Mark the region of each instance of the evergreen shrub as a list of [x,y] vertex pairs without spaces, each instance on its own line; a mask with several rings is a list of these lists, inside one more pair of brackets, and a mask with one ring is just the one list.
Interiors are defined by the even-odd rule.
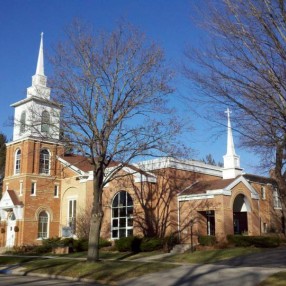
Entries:
[[212,235],[207,236],[207,235],[205,236],[201,235],[203,236],[199,236],[198,239],[199,244],[203,246],[214,246],[216,243],[216,237]]
[[138,237],[134,236],[129,236],[131,237],[124,237],[119,239],[115,241],[115,245],[116,249],[120,252],[125,252],[130,251],[135,253],[140,252],[140,247],[141,241],[142,239]]
[[164,243],[163,239],[158,238],[154,237],[155,238],[143,238],[141,242],[140,249],[142,252],[146,252],[158,250],[163,248]]
[[277,247],[280,245],[281,241],[279,237],[265,236],[251,236],[233,235],[227,235],[227,238],[228,242],[232,243],[236,246],[241,247],[247,247],[252,246],[264,248],[270,248]]

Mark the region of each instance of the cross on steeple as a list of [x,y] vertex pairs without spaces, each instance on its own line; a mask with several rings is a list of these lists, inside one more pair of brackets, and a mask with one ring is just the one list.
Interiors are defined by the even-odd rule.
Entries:
[[227,152],[225,156],[224,157],[223,156],[224,160],[223,179],[234,178],[242,173],[242,169],[240,167],[240,161],[239,156],[236,155],[235,151],[233,138],[231,125],[230,116],[231,112],[228,107],[225,112],[227,115]]

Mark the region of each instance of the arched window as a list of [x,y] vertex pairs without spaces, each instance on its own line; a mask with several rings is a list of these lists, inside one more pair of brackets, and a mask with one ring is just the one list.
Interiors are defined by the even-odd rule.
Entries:
[[26,113],[24,110],[21,114],[20,123],[20,134],[25,132],[26,128]]
[[42,149],[40,153],[40,157],[39,172],[43,174],[49,174],[50,170],[50,154],[48,150],[46,149]]
[[44,111],[42,112],[41,125],[41,132],[49,132],[50,120],[50,115],[48,111]]
[[112,205],[112,215],[111,213],[112,218],[111,225],[111,233],[112,239],[118,239],[122,237],[126,237],[134,235],[133,234],[133,201],[131,197],[128,193],[124,191],[120,191],[120,192],[116,194],[113,200]]
[[39,215],[38,222],[38,238],[42,238],[43,239],[48,238],[48,234],[49,218],[48,213],[45,211],[41,211]]
[[18,149],[15,154],[15,167],[14,172],[15,174],[19,174],[20,173],[21,165],[21,151],[22,150]]

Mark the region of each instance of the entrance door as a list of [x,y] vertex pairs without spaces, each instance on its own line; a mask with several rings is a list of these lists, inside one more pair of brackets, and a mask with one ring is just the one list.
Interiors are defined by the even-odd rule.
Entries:
[[15,216],[13,212],[12,212],[8,215],[7,228],[6,243],[6,247],[12,247],[14,246],[15,238],[15,233],[14,228],[16,225],[16,220]]

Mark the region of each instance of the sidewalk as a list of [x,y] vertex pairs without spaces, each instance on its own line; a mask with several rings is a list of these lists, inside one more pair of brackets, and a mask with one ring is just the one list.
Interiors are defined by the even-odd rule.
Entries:
[[[117,285],[124,286],[163,286],[200,286],[204,285],[223,286],[229,285],[234,286],[254,286],[264,280],[269,276],[280,271],[286,271],[286,248],[277,248],[269,251],[238,257],[232,259],[221,261],[215,264],[187,264],[173,263],[182,265],[171,270],[154,273],[131,279],[119,281]],[[17,275],[26,275],[25,269],[20,265],[15,264],[0,268],[0,274]],[[64,279],[72,281],[80,281],[94,285],[100,285],[88,279],[75,279],[63,276],[29,273],[28,275],[40,277]],[[127,261],[138,261],[147,263],[156,261],[172,254],[160,254],[155,256],[139,258]],[[84,258],[71,258],[69,259],[82,260]],[[157,262],[161,264],[166,262]],[[45,258],[52,258],[48,256]]]

